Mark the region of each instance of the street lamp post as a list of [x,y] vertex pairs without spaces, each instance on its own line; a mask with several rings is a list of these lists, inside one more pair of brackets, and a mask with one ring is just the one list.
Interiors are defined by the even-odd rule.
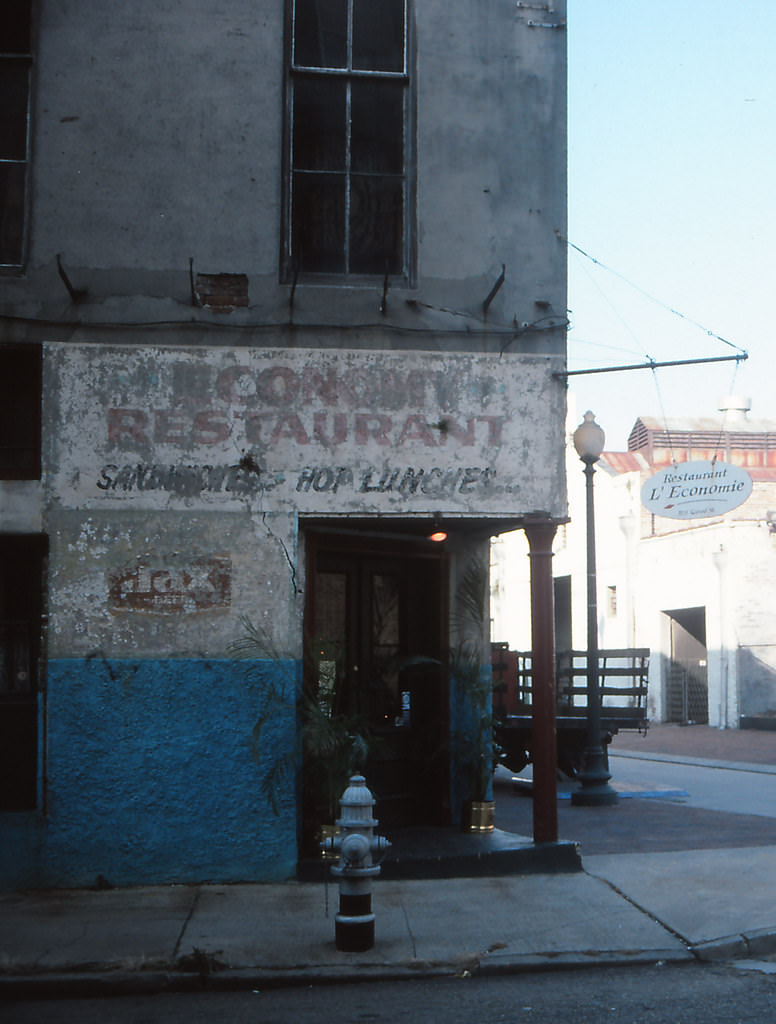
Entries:
[[618,795],[609,784],[610,775],[601,740],[601,702],[599,680],[599,663],[594,503],[593,484],[594,468],[603,450],[605,438],[604,431],[595,421],[594,413],[588,411],[573,436],[574,446],[584,466],[586,482],[587,580],[587,699],[586,744],[583,770],[579,776],[581,787],[572,793],[571,800],[574,805],[599,806],[617,803]]

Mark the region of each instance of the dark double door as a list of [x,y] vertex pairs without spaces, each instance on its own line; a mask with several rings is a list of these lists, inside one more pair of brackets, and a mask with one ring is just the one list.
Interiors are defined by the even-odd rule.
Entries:
[[47,547],[46,538],[38,535],[0,535],[0,810],[34,810],[38,802],[39,711],[43,570]]
[[[367,544],[354,538],[314,536],[308,546],[308,586],[306,687],[335,715],[346,716],[367,739],[363,770],[377,802],[376,813],[382,827],[444,823],[449,820],[447,732],[449,719],[444,658],[445,647],[446,559],[418,545],[376,540]],[[315,803],[308,784],[306,807],[310,821],[324,813]]]

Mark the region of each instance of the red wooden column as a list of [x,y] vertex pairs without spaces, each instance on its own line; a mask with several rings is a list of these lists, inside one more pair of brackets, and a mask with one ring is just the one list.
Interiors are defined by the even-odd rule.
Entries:
[[554,596],[552,566],[552,546],[558,523],[548,519],[525,522],[524,528],[529,547],[530,572],[532,661],[533,838],[535,843],[552,843],[558,840],[557,807],[557,756],[554,611]]

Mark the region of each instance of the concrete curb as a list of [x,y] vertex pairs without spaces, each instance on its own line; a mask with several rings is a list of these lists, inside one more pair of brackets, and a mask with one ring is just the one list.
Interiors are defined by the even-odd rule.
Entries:
[[68,973],[57,972],[0,977],[0,1002],[158,994],[165,992],[232,991],[445,977],[490,976],[535,972],[550,972],[618,966],[651,965],[668,962],[680,963],[696,960],[691,950],[656,949],[545,953],[502,956],[463,956],[447,961],[409,961],[393,964],[350,965],[341,967],[300,967],[287,969],[229,968],[206,975],[172,970],[133,971],[110,969]]
[[762,774],[776,775],[776,765],[739,761],[728,761],[675,754],[639,752],[627,750],[609,750],[609,757],[617,758],[679,764],[689,766],[706,767],[706,768]]
[[749,958],[761,956],[768,956],[776,952],[776,929],[761,929],[750,932],[736,934],[697,944],[692,947],[692,952],[698,959],[706,961],[715,961],[740,958],[744,957]]

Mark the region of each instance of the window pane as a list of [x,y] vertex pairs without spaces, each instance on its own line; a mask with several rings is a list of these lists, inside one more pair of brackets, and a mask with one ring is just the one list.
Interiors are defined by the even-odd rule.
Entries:
[[3,0],[0,4],[0,53],[28,54],[31,50],[30,35],[30,0]]
[[353,67],[357,69],[399,72],[404,72],[404,0],[354,0],[353,21]]
[[[406,0],[293,0],[293,64],[310,71],[291,73],[291,183],[289,246],[289,272],[376,274],[404,272],[406,179],[405,127],[407,84],[402,76],[406,73]],[[360,75],[361,70],[377,74]]]
[[292,221],[293,225],[292,250],[292,260],[297,261],[300,271],[340,273],[345,271],[344,250],[345,228],[345,175],[295,173],[293,177]]
[[40,477],[41,365],[41,348],[35,345],[27,345],[17,348],[0,347],[0,479],[36,479]]
[[372,596],[371,661],[369,674],[370,720],[375,727],[395,726],[401,722],[401,702],[399,694],[399,675],[397,659],[400,653],[400,587],[399,578],[375,573],[372,577]]
[[293,164],[295,169],[344,171],[345,167],[346,117],[346,85],[344,81],[325,78],[304,78],[295,79],[293,105]]
[[351,111],[351,168],[355,171],[398,174],[403,173],[403,140],[404,136],[403,119],[404,85],[397,81],[372,81],[354,80],[352,86]]
[[403,184],[401,178],[353,175],[351,181],[350,269],[351,273],[378,274],[390,273],[395,274],[402,272],[403,196]]
[[318,572],[316,579],[316,633],[314,639],[313,657],[317,667],[316,678],[318,703],[321,709],[329,715],[347,710],[345,703],[345,662],[347,639],[347,589],[348,578],[345,572]]
[[26,164],[6,164],[0,163],[0,265],[20,266],[22,262],[24,223],[24,204]]
[[294,50],[294,62],[296,66],[343,68],[347,66],[347,0],[295,0]]
[[27,142],[28,79],[28,66],[26,61],[14,60],[2,60],[0,64],[0,159],[24,160],[26,156]]

